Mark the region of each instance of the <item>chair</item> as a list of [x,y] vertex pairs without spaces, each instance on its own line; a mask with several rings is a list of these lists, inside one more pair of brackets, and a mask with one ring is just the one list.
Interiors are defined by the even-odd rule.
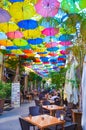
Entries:
[[34,127],[32,128],[35,130],[35,126],[32,124],[28,122],[21,118],[19,118],[19,120],[21,127],[22,130],[30,130],[30,127]]
[[21,127],[22,130],[30,130],[30,124],[28,122],[21,118],[19,118],[19,120]]
[[40,115],[40,107],[38,106],[32,106],[30,107],[29,108],[29,115],[35,116]]
[[40,101],[35,99],[35,102],[36,106],[40,106]]
[[42,104],[45,105],[50,105],[50,102],[46,100],[44,100]]

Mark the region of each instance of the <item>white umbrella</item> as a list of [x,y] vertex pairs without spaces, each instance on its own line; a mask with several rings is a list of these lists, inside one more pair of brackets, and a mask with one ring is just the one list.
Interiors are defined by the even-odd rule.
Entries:
[[75,104],[79,103],[78,102],[78,90],[76,82],[75,69],[76,66],[78,65],[77,62],[73,56],[72,55],[71,64],[71,65],[69,69],[67,70],[66,77],[65,85],[64,90],[64,95],[65,93],[67,97],[67,101],[70,103],[71,102]]
[[81,84],[82,88],[82,124],[83,130],[86,130],[86,55],[84,59],[83,67],[82,80]]

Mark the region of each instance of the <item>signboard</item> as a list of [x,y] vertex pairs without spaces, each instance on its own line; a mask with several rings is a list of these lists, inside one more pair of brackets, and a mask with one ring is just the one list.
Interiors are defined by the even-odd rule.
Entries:
[[18,107],[20,107],[20,83],[12,83],[12,88],[11,101],[11,106],[15,108]]

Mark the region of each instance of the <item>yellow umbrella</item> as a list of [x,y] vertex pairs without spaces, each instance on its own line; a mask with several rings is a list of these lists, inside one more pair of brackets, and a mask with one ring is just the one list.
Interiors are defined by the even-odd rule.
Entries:
[[35,38],[40,37],[41,33],[42,32],[38,29],[33,29],[35,30],[27,30],[23,31],[23,34],[25,38]]
[[15,50],[11,50],[12,54],[19,55],[24,55],[24,53],[19,49]]
[[36,52],[45,52],[46,50],[46,48],[42,48],[38,47],[33,50]]
[[0,46],[13,46],[13,42],[9,40],[0,40]]
[[13,22],[10,22],[6,23],[0,23],[0,31],[6,32],[4,33],[16,31],[19,27],[14,23]]
[[18,21],[31,18],[33,15],[34,17],[34,15],[36,12],[34,6],[28,2],[29,3],[25,2],[16,2],[12,4],[9,9],[10,15],[17,21]]

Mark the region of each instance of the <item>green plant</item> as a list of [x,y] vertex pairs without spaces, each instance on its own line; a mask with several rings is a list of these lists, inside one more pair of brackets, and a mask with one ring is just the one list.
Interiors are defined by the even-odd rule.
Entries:
[[2,99],[6,98],[6,93],[4,88],[4,84],[1,80],[0,82],[0,98]]

